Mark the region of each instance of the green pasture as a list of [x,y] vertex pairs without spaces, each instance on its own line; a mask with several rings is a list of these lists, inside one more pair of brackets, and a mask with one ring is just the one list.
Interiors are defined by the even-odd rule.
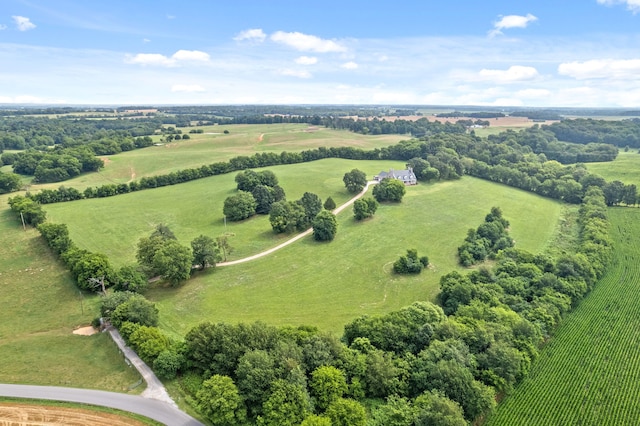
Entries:
[[637,312],[640,305],[640,293],[637,286],[640,281],[640,246],[638,238],[640,231],[640,210],[633,208],[610,208],[609,215],[612,225],[611,230],[615,245],[614,259],[606,274],[596,285],[593,291],[565,319],[534,365],[530,375],[500,404],[487,423],[489,426],[506,425],[636,425],[640,416],[640,406],[637,401],[640,394],[640,317]]
[[[441,275],[457,268],[456,249],[465,237],[468,229],[478,227],[492,206],[500,206],[511,223],[511,232],[519,247],[536,252],[546,249],[556,230],[564,208],[560,203],[508,187],[465,176],[462,180],[409,187],[402,204],[382,205],[373,219],[360,223],[353,221],[351,208],[340,214],[338,235],[332,243],[318,244],[309,237],[267,257],[248,263],[196,273],[192,279],[177,288],[157,287],[146,294],[160,305],[162,328],[179,335],[203,320],[239,322],[260,320],[274,324],[309,324],[340,333],[344,324],[358,315],[384,313],[419,300],[433,300],[438,291],[438,280]],[[149,235],[158,223],[166,223],[184,245],[201,233],[215,237],[226,232],[221,210],[224,198],[235,191],[234,173],[168,187],[143,191],[105,199],[84,200],[45,206],[51,221],[68,225],[73,240],[81,247],[106,253],[116,265],[135,262],[135,245],[140,237]],[[272,167],[290,199],[298,199],[305,190],[316,193],[323,199],[331,195],[339,206],[350,198],[342,182],[343,174],[355,167],[363,170],[369,177],[381,170],[403,165],[389,162],[328,159],[309,163]],[[273,234],[266,216],[259,216],[240,223],[227,223],[226,230],[235,249],[230,259],[244,258],[276,245],[289,237]],[[430,259],[431,268],[416,277],[398,277],[391,273],[392,263],[409,248],[415,248]]]
[[80,293],[64,267],[50,252],[35,229],[23,230],[15,216],[7,207],[6,195],[0,199],[0,322],[0,383],[21,383],[92,388],[124,392],[139,379],[139,375],[125,364],[115,345],[106,334],[80,336],[71,334],[74,328],[87,325],[98,315],[97,297]]
[[621,150],[618,156],[614,161],[610,162],[586,163],[588,170],[601,176],[608,181],[618,180],[626,184],[634,184],[640,188],[640,154],[637,149],[631,149],[627,152]]
[[[410,138],[409,135],[363,135],[342,130],[334,130],[321,127],[311,127],[305,124],[274,124],[270,125],[234,125],[197,127],[205,133],[189,135],[191,139],[175,141],[165,144],[102,157],[106,164],[102,170],[96,173],[87,173],[65,182],[30,186],[31,192],[43,188],[57,188],[62,185],[79,189],[111,183],[124,183],[144,177],[170,173],[170,172],[228,160],[233,157],[244,155],[248,156],[262,152],[300,151],[322,147],[349,146],[365,149],[381,148],[394,144],[401,140]],[[190,128],[182,128],[183,133],[187,135]],[[160,136],[154,136],[154,140],[159,140]],[[230,134],[223,134],[226,129]]]

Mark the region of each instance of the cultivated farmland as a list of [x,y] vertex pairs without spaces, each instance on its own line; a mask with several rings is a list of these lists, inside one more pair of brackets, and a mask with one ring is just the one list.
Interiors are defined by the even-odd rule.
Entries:
[[612,234],[615,244],[614,259],[606,274],[597,284],[595,288],[565,320],[552,339],[541,353],[530,374],[517,388],[514,393],[503,401],[487,423],[491,426],[502,425],[636,425],[640,416],[638,397],[640,393],[640,323],[638,313],[640,298],[638,287],[640,280],[640,245],[637,237],[640,232],[640,209],[612,208],[609,212]]

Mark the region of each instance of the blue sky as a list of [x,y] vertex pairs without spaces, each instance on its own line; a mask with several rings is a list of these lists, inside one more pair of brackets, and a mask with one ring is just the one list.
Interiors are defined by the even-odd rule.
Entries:
[[0,103],[95,104],[397,104],[588,107],[640,107],[640,0],[635,0],[439,1],[408,2],[248,0],[221,1],[171,0],[1,0],[0,15]]

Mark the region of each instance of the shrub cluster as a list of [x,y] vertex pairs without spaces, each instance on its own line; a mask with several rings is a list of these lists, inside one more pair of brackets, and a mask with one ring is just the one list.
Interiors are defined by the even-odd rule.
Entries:
[[408,249],[406,255],[402,256],[394,262],[393,267],[394,272],[400,274],[419,274],[422,270],[428,266],[428,259],[426,256],[418,257],[417,250],[415,249]]
[[464,266],[470,266],[482,262],[488,257],[493,259],[498,252],[514,245],[513,239],[509,236],[508,231],[509,222],[502,215],[501,210],[497,207],[493,207],[490,213],[485,217],[485,221],[475,230],[470,228],[464,242],[458,249],[459,262]]

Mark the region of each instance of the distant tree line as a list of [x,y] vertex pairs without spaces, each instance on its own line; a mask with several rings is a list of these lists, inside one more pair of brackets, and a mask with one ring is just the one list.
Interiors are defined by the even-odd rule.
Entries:
[[634,118],[616,121],[606,120],[584,119],[563,120],[562,122],[542,126],[543,129],[552,132],[558,140],[580,144],[601,143],[610,144],[619,147],[640,147],[640,119]]

